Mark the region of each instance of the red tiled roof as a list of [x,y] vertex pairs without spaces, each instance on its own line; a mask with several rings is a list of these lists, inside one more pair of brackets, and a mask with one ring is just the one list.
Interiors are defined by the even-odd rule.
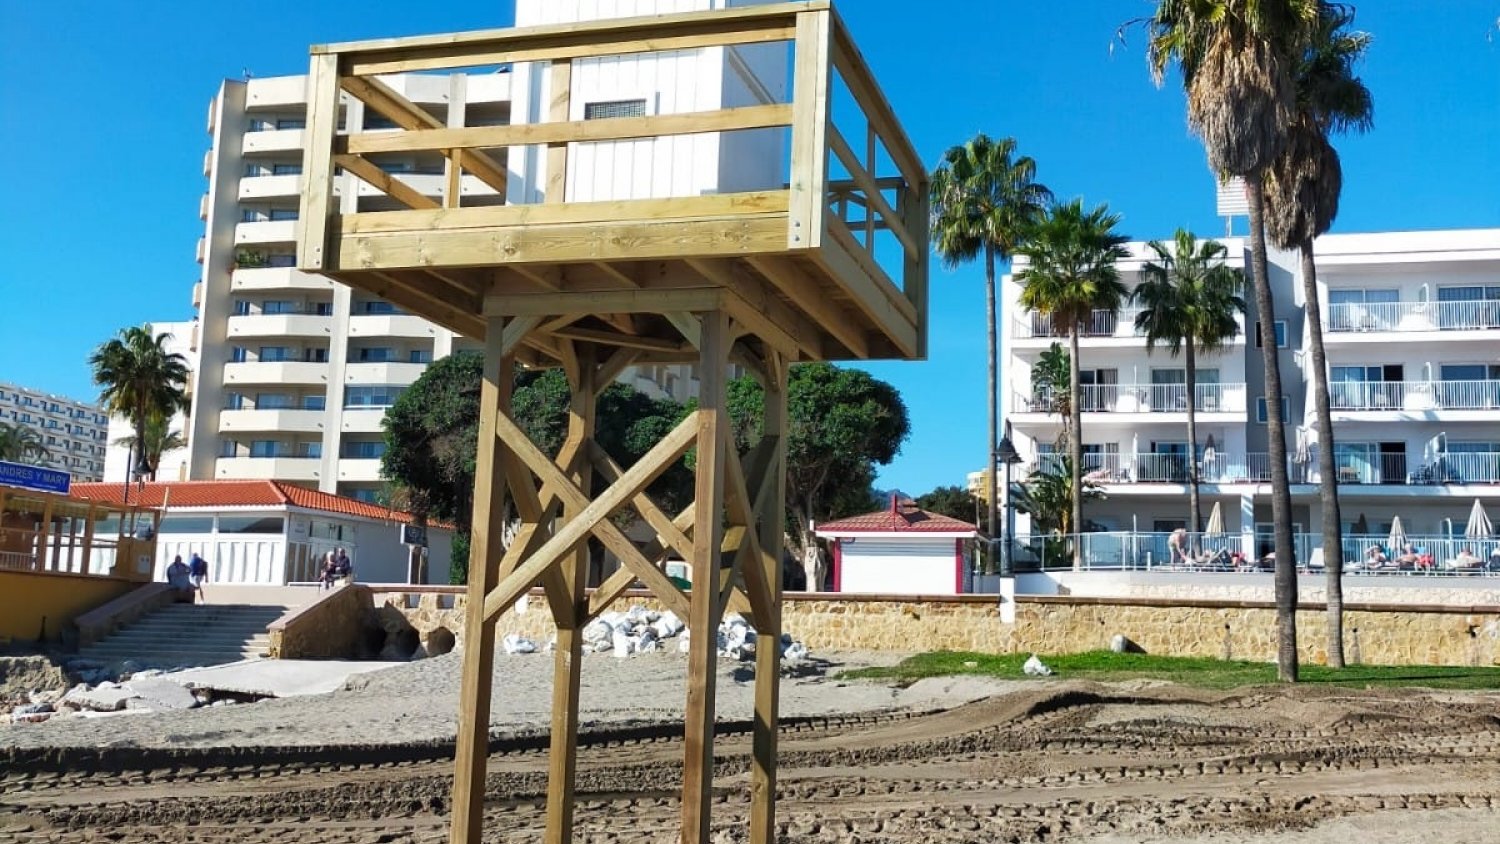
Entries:
[[823,534],[886,533],[971,533],[976,531],[976,525],[943,515],[922,510],[909,500],[896,501],[893,497],[892,506],[883,510],[851,517],[816,526],[816,533]]
[[[230,480],[215,481],[148,482],[142,488],[131,484],[130,501],[141,506],[160,508],[164,504],[177,507],[267,507],[288,506],[387,521],[412,522],[414,517],[409,513],[332,494],[271,480]],[[124,482],[76,483],[71,485],[71,495],[76,498],[120,504],[124,503]]]

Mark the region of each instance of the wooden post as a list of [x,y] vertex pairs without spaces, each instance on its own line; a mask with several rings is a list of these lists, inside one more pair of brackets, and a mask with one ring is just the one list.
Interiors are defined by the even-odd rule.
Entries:
[[[589,544],[586,540],[574,553],[570,564],[564,564],[562,574],[572,611],[570,618],[556,618],[557,638],[554,654],[553,697],[545,843],[550,844],[569,844],[573,839],[573,825],[579,709],[580,672],[583,656],[582,622],[587,608],[585,591],[589,557]],[[587,456],[595,432],[597,391],[595,380],[597,371],[594,348],[591,344],[577,343],[575,349],[573,371],[569,373],[572,386],[567,441],[560,454],[578,456],[570,479],[586,494],[590,492],[593,466]],[[578,518],[583,507],[565,506],[564,519]]]
[[[787,368],[779,352],[768,352],[765,366],[763,441],[774,438],[775,446],[765,471],[770,474],[764,481],[775,485],[766,507],[758,513],[761,559],[753,562],[762,566],[773,598],[771,614],[757,612],[755,619],[757,630],[751,785],[750,844],[774,844],[776,837],[777,740],[778,739],[783,535],[784,529],[785,470],[787,410]],[[757,492],[753,487],[749,495],[756,496]]]
[[[567,123],[571,115],[571,97],[572,65],[570,59],[560,59],[550,64],[549,81],[549,94],[550,100],[546,120],[551,123]],[[544,200],[547,204],[566,202],[566,193],[568,162],[568,143],[549,143],[547,151],[546,187]]]
[[495,641],[495,621],[484,618],[485,597],[498,581],[506,512],[506,491],[502,447],[497,436],[497,417],[509,410],[513,384],[514,357],[503,353],[504,317],[490,317],[487,322],[476,466],[476,483],[470,545],[469,578],[466,599],[459,720],[456,746],[450,841],[454,844],[479,844],[481,840]]
[[832,41],[830,15],[826,10],[798,13],[794,46],[793,117],[791,146],[790,203],[788,245],[793,250],[811,249],[821,246],[825,217],[828,159],[828,131]]
[[700,381],[693,544],[693,584],[688,628],[690,633],[687,704],[685,722],[681,841],[685,844],[709,844],[713,774],[713,743],[718,625],[720,618],[718,575],[723,535],[725,441],[721,430],[726,426],[726,383],[729,335],[728,316],[720,310],[703,314],[698,369]]
[[337,54],[318,54],[311,57],[308,85],[306,144],[303,166],[303,189],[300,213],[298,255],[299,267],[306,270],[326,269],[334,265],[336,256],[325,254],[329,242],[330,216],[339,211],[334,196],[334,163],[332,153],[337,131],[340,88],[339,79],[339,60]]

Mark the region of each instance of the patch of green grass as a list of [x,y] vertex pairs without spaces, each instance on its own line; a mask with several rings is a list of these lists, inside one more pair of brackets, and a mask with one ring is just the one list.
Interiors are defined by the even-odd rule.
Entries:
[[[1274,664],[1103,651],[1041,656],[1057,677],[1105,682],[1138,679],[1160,679],[1192,686],[1221,689],[1276,683],[1276,668]],[[1485,690],[1500,689],[1500,668],[1423,666],[1352,666],[1338,671],[1321,665],[1302,665],[1301,683],[1354,687],[1418,687]],[[851,670],[840,675],[840,679],[881,679],[911,682],[928,677],[969,675],[1031,680],[1021,669],[1029,654],[988,654],[940,651],[917,654],[892,667]]]

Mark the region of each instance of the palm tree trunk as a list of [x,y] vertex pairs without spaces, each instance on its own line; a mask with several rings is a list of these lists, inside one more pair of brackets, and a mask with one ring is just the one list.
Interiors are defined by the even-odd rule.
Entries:
[[1075,320],[1070,327],[1070,386],[1071,398],[1069,412],[1072,430],[1069,436],[1069,447],[1072,497],[1071,506],[1071,530],[1074,535],[1072,552],[1074,570],[1082,570],[1081,538],[1082,526],[1082,476],[1083,472],[1082,455],[1080,357],[1079,324]]
[[994,571],[996,564],[994,556],[996,534],[996,513],[999,505],[996,478],[997,473],[996,458],[998,439],[998,347],[995,254],[993,247],[986,244],[985,249],[988,346],[988,426],[986,479],[987,523],[987,535],[991,541],[986,559],[987,571]]
[[1320,508],[1322,512],[1322,541],[1326,579],[1328,640],[1327,645],[1327,664],[1334,668],[1344,668],[1342,570],[1343,564],[1342,523],[1337,484],[1335,446],[1328,387],[1328,374],[1321,322],[1321,305],[1318,297],[1316,268],[1312,240],[1308,239],[1299,245],[1306,302],[1305,310],[1310,342],[1311,366],[1314,376],[1314,392],[1320,476],[1319,489]]
[[1195,353],[1193,338],[1189,335],[1186,339],[1185,354],[1185,366],[1187,430],[1189,441],[1188,464],[1190,528],[1194,544],[1199,541],[1197,537],[1203,528],[1200,497],[1199,484],[1196,420],[1195,415],[1195,392],[1196,388]]
[[1274,331],[1275,314],[1273,296],[1270,285],[1264,219],[1264,187],[1261,173],[1245,176],[1250,222],[1253,284],[1263,357],[1269,463],[1271,477],[1275,559],[1275,600],[1278,624],[1277,660],[1279,681],[1296,683],[1299,673],[1296,630],[1297,580],[1293,541],[1291,503],[1284,421],[1281,416],[1282,389],[1279,368],[1279,354]]

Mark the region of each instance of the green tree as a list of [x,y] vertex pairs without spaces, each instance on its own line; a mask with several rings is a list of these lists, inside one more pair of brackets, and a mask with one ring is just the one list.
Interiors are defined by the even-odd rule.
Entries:
[[100,402],[107,411],[123,417],[131,424],[136,444],[151,443],[146,431],[153,419],[168,420],[177,412],[187,408],[186,386],[189,372],[186,358],[182,354],[167,352],[165,345],[170,336],[166,333],[153,334],[150,324],[122,329],[118,336],[99,345],[89,359],[94,383],[101,387]]
[[950,269],[983,255],[985,261],[988,375],[987,501],[991,502],[986,521],[989,536],[996,536],[995,454],[998,444],[998,344],[996,288],[996,262],[1010,259],[1051,200],[1050,190],[1035,181],[1035,162],[1028,156],[1015,156],[1016,142],[1011,138],[993,140],[981,133],[965,144],[949,148],[931,180],[932,234],[936,251]]
[[144,462],[149,467],[151,479],[155,481],[163,454],[168,452],[185,448],[188,443],[179,431],[170,430],[170,419],[157,415],[152,415],[147,420],[144,430],[144,440],[140,441],[133,435],[118,438],[114,441],[114,445],[126,447],[135,453],[144,455]]
[[1058,343],[1054,342],[1040,354],[1030,373],[1032,396],[1049,413],[1058,413],[1061,418],[1061,431],[1055,442],[1056,447],[1065,449],[1070,435],[1071,415],[1071,355]]
[[1319,489],[1325,569],[1327,581],[1328,665],[1343,668],[1342,521],[1338,497],[1334,434],[1328,388],[1328,377],[1313,241],[1330,228],[1338,212],[1342,181],[1340,159],[1328,136],[1333,132],[1368,131],[1373,125],[1373,97],[1354,69],[1371,42],[1369,34],[1350,30],[1354,20],[1354,8],[1338,4],[1320,4],[1319,14],[1295,63],[1296,110],[1284,151],[1271,165],[1266,178],[1266,218],[1268,233],[1278,248],[1299,251],[1306,306],[1306,319],[1314,384],[1315,423],[1318,436]]
[[[1013,491],[1016,510],[1031,515],[1033,536],[1052,534],[1065,544],[1075,532],[1073,518],[1076,511],[1075,502],[1078,498],[1085,500],[1103,500],[1105,491],[1094,481],[1081,480],[1078,486],[1074,485],[1078,477],[1068,456],[1064,455],[1055,463],[1040,467],[1023,482],[1016,485]],[[1074,497],[1074,489],[1082,489],[1082,496]],[[1043,557],[1052,557],[1050,552]]]
[[[1073,488],[1081,488],[1082,452],[1081,400],[1079,392],[1079,327],[1097,311],[1116,313],[1128,292],[1120,280],[1116,262],[1128,256],[1124,247],[1127,237],[1114,231],[1120,218],[1104,205],[1085,211],[1081,199],[1054,206],[1033,230],[1029,242],[1017,250],[1029,263],[1015,274],[1022,287],[1019,303],[1028,309],[1051,317],[1055,326],[1067,326],[1069,339],[1070,433],[1068,446]],[[1082,496],[1074,497],[1071,525],[1082,527]],[[1081,567],[1081,545],[1074,543],[1074,567]]]
[[1196,355],[1200,352],[1217,352],[1240,332],[1236,316],[1245,312],[1245,303],[1240,294],[1243,284],[1240,272],[1226,265],[1227,247],[1215,240],[1198,241],[1192,233],[1178,228],[1172,246],[1156,240],[1147,245],[1156,258],[1143,266],[1143,280],[1132,293],[1132,300],[1141,306],[1134,325],[1145,334],[1148,352],[1163,343],[1174,357],[1181,354],[1184,358],[1187,426],[1189,445],[1188,461],[1190,528],[1195,534],[1202,530],[1196,420]]
[[[861,370],[840,368],[827,363],[810,363],[791,367],[788,385],[787,492],[789,544],[809,571],[809,589],[816,589],[823,573],[811,524],[875,508],[871,488],[876,466],[890,463],[909,434],[908,411],[895,388]],[[742,452],[759,442],[764,404],[763,388],[751,378],[741,378],[730,384],[728,407]]]
[[[1149,34],[1148,61],[1158,85],[1171,64],[1178,65],[1187,95],[1189,127],[1202,139],[1211,169],[1219,175],[1243,177],[1249,207],[1252,275],[1257,317],[1268,332],[1273,327],[1276,312],[1268,274],[1265,227],[1265,174],[1285,148],[1295,105],[1293,59],[1321,0],[1159,0],[1154,15],[1145,22]],[[1291,503],[1284,424],[1280,413],[1282,393],[1277,346],[1272,336],[1262,341],[1276,563],[1275,581],[1278,622],[1278,677],[1295,683],[1298,673],[1295,618],[1297,584],[1291,521]]]
[[915,503],[923,510],[948,516],[966,522],[971,522],[976,519],[980,503],[979,499],[966,488],[958,486],[940,486],[916,498]]
[[33,429],[22,425],[0,422],[0,460],[25,463],[40,464],[51,458],[50,452],[44,445],[40,435]]

